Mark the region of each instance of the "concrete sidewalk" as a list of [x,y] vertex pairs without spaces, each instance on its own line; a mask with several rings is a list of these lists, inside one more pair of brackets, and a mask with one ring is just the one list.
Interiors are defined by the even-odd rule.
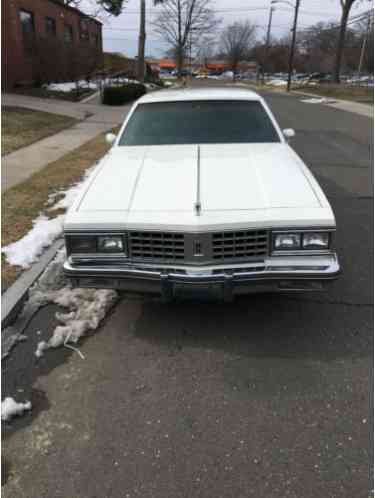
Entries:
[[124,108],[123,106],[105,106],[101,105],[99,99],[95,98],[86,102],[74,102],[66,101],[50,98],[41,98],[23,95],[6,93],[2,95],[2,106],[12,106],[25,108],[73,117],[77,119],[85,119],[93,115],[99,116],[107,120],[116,120],[119,115],[121,115]]
[[9,105],[71,116],[83,120],[72,127],[20,149],[2,158],[2,192],[26,179],[35,172],[41,169],[49,163],[58,159],[69,152],[77,148],[101,133],[107,131],[123,122],[123,121],[131,106],[111,107],[106,107],[88,102],[87,104],[73,103],[18,95],[6,94],[2,96],[2,105]]
[[327,97],[316,94],[306,92],[298,91],[293,91],[292,94],[299,95],[303,96],[307,98],[327,99],[327,102],[324,102],[323,105],[328,105],[328,106],[349,112],[365,116],[373,119],[374,115],[374,107],[368,104],[357,102]]

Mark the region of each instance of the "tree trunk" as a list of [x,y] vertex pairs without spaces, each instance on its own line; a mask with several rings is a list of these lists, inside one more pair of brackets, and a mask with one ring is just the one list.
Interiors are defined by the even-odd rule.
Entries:
[[178,79],[180,79],[183,66],[183,51],[182,47],[178,47],[177,50],[177,61],[176,59],[177,67],[177,75]]
[[140,82],[144,82],[145,64],[145,52],[146,30],[146,25],[145,0],[140,0],[140,26],[139,39],[138,50],[137,73],[137,77]]
[[338,43],[337,48],[335,65],[334,76],[334,80],[336,83],[340,83],[340,73],[343,53],[345,41],[346,30],[350,9],[350,4],[348,3],[344,5],[342,13],[340,28]]

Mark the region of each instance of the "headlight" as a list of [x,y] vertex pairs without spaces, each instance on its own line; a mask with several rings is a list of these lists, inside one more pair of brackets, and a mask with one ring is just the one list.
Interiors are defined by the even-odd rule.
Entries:
[[327,249],[329,246],[329,233],[325,232],[321,233],[316,232],[307,233],[303,234],[303,241],[302,245],[304,249]]
[[273,250],[278,251],[313,250],[325,250],[329,248],[330,244],[330,232],[285,232],[283,233],[273,233]]
[[124,251],[124,247],[123,238],[120,236],[101,236],[99,237],[98,238],[98,252],[115,253],[125,252]]
[[94,236],[72,236],[67,238],[68,251],[72,253],[91,253],[96,252],[97,248],[97,238]]
[[282,233],[274,235],[274,250],[296,250],[301,248],[301,234],[297,233]]
[[105,253],[125,253],[125,246],[124,237],[120,235],[68,235],[66,238],[66,244],[69,255],[70,254]]

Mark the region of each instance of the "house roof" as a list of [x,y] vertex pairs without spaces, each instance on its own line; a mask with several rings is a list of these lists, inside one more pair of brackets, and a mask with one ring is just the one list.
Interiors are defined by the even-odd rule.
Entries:
[[160,59],[159,62],[159,67],[164,68],[176,68],[176,64],[173,60],[165,59]]

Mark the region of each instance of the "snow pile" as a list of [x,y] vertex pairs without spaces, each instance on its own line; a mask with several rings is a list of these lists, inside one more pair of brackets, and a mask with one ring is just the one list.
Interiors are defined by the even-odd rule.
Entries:
[[99,88],[97,82],[93,81],[80,80],[76,82],[75,81],[60,83],[53,83],[45,85],[44,86],[47,90],[64,92],[68,93],[73,91],[77,89],[77,87],[81,89],[95,89]]
[[106,78],[102,80],[103,87],[104,86],[112,86],[128,84],[142,84],[139,80],[131,79],[126,77],[120,76],[119,77],[111,78]]
[[24,313],[31,309],[35,310],[49,303],[53,303],[65,308],[67,312],[57,312],[56,317],[60,324],[55,329],[51,338],[46,342],[41,340],[34,355],[41,357],[46,349],[55,348],[68,343],[77,343],[80,338],[89,331],[97,329],[101,321],[119,298],[116,291],[104,289],[91,289],[71,288],[63,273],[62,264],[65,258],[65,251],[61,250],[57,255],[55,259],[47,268],[36,284],[29,290],[29,299],[25,308]]
[[165,87],[170,87],[175,83],[173,83],[170,81],[165,81],[164,84]]
[[48,219],[45,215],[41,215],[33,221],[33,228],[23,237],[17,241],[2,248],[1,252],[5,254],[6,260],[10,265],[15,265],[24,268],[29,268],[31,264],[35,262],[42,253],[45,248],[50,246],[57,237],[62,233],[63,225],[64,215],[60,215],[52,219]]
[[8,421],[12,418],[17,415],[22,415],[25,410],[31,410],[32,407],[31,402],[17,403],[12,397],[6,397],[1,403],[1,419],[4,421]]
[[[50,246],[61,234],[63,230],[64,215],[62,214],[50,219],[46,216],[42,214],[33,221],[33,228],[23,237],[17,241],[2,248],[1,251],[5,256],[8,264],[19,266],[25,269],[30,267],[31,264],[37,261],[43,250]],[[83,180],[64,191],[60,191],[50,195],[47,203],[52,203],[57,196],[63,196],[56,204],[49,208],[49,211],[60,209],[68,209],[71,205],[96,166],[93,166],[86,171]]]
[[77,90],[77,86],[80,89],[87,89],[98,90],[102,84],[103,86],[108,85],[122,85],[128,83],[141,83],[137,80],[128,78],[126,77],[121,76],[117,77],[109,77],[102,80],[94,80],[88,81],[84,80],[74,81],[59,83],[51,83],[42,86],[46,89],[52,91],[66,92],[67,93]]

